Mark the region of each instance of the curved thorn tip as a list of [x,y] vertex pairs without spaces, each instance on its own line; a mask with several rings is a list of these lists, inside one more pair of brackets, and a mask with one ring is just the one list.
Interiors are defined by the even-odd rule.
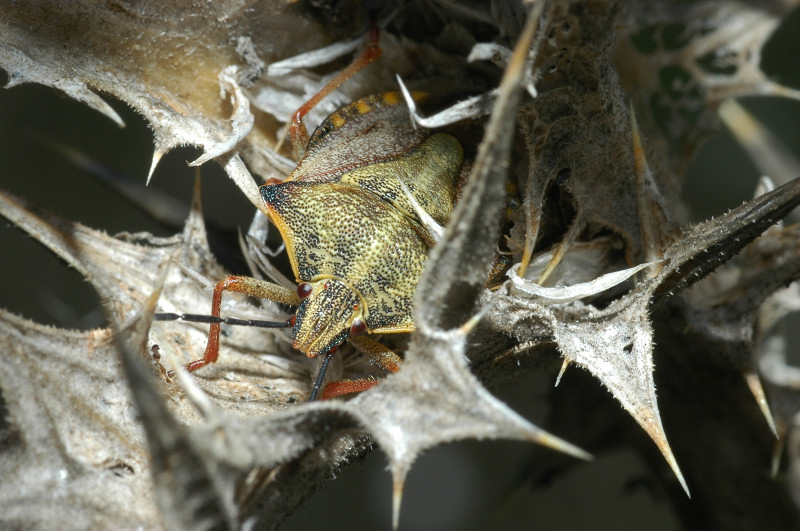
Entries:
[[392,506],[392,530],[397,531],[399,524],[399,517],[405,479],[405,473],[401,477],[397,477],[394,473],[393,483]]
[[645,417],[640,419],[636,418],[640,425],[655,443],[675,475],[686,494],[691,499],[691,495],[688,486],[675,458],[667,439],[660,419],[656,411],[655,417]]
[[530,439],[534,442],[580,459],[591,461],[594,459],[593,455],[572,444],[561,439],[544,431],[540,431]]
[[566,370],[570,364],[571,363],[571,359],[570,358],[565,356],[562,365],[558,374],[555,382],[554,387],[558,386]]
[[743,375],[748,387],[755,398],[764,417],[772,433],[778,440],[779,436],[778,431],[768,402],[758,374],[754,372],[746,372]]
[[155,169],[157,166],[160,160],[165,153],[159,150],[157,148],[154,152],[150,168],[148,174],[146,182],[146,186],[149,185],[151,179]]

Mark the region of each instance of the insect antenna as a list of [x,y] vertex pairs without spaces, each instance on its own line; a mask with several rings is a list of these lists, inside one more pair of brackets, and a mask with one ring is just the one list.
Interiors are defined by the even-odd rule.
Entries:
[[322,385],[328,365],[336,350],[336,348],[333,348],[325,354],[325,357],[321,365],[316,379],[309,398],[309,402],[315,401],[318,393]]
[[289,328],[293,326],[292,320],[282,321],[246,320],[248,319],[224,318],[210,315],[200,314],[155,313],[154,316],[154,321],[174,321],[178,320],[192,322],[210,324],[224,324],[265,328]]

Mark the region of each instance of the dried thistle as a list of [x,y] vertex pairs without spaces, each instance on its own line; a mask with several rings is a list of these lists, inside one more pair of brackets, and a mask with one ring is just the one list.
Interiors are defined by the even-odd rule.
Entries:
[[[417,330],[406,348],[402,371],[349,401],[303,404],[315,367],[273,332],[231,328],[219,363],[190,378],[168,372],[177,364],[200,357],[206,339],[202,325],[151,322],[153,311],[196,311],[209,306],[209,286],[225,274],[208,247],[198,194],[181,233],[166,239],[145,234],[110,236],[35,208],[4,193],[0,212],[78,271],[97,290],[110,326],[85,332],[54,329],[2,312],[2,394],[0,515],[8,528],[117,528],[276,527],[321,484],[377,445],[387,454],[394,481],[395,526],[405,477],[420,452],[454,440],[500,438],[534,441],[580,456],[630,446],[646,461],[686,527],[797,526],[796,369],[786,366],[784,342],[775,324],[797,306],[797,230],[775,225],[800,202],[796,168],[789,155],[769,170],[778,186],[716,219],[689,225],[679,195],[689,159],[716,127],[717,110],[725,99],[756,94],[797,98],[797,92],[769,81],[759,68],[761,48],[792,4],[778,2],[762,9],[724,1],[691,4],[594,2],[502,3],[468,8],[445,1],[399,5],[382,12],[384,59],[344,86],[308,120],[314,124],[338,106],[365,94],[396,88],[395,76],[455,103],[443,112],[419,118],[422,124],[451,122],[478,143],[470,183],[417,289]],[[265,1],[245,5],[175,5],[163,8],[34,2],[6,6],[0,16],[0,63],[12,86],[32,82],[51,86],[122,123],[104,93],[126,102],[145,118],[156,136],[150,175],[165,154],[183,144],[203,149],[193,166],[216,161],[254,205],[260,204],[254,177],[283,177],[292,166],[275,148],[285,118],[348,60],[369,18],[359,2],[290,5]],[[563,372],[575,364],[595,377],[583,382],[572,368],[546,400],[550,409],[544,432],[485,390],[532,379],[531,368],[556,373],[560,357]],[[503,239],[514,264],[501,287],[488,291],[483,284],[504,209],[511,227]],[[543,449],[525,476],[533,482],[581,461]],[[787,443],[787,487],[764,473],[772,440],[769,429]],[[283,309],[242,300],[225,309],[229,316],[281,319]],[[507,174],[519,184],[522,207],[510,208],[503,193]],[[339,370],[348,376],[372,372],[353,355]],[[723,116],[735,130],[748,119],[729,106]],[[762,144],[774,150],[777,141],[761,134]],[[459,104],[461,90],[475,96]]]

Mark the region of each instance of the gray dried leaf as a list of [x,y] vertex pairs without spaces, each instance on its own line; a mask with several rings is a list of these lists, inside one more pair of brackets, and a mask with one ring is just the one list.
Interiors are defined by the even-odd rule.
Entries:
[[541,286],[533,282],[522,279],[517,275],[518,265],[513,266],[509,271],[508,275],[515,288],[526,293],[540,298],[543,304],[563,304],[599,294],[620,284],[642,270],[656,264],[658,262],[649,262],[630,268],[604,274],[588,282],[564,286],[550,287]]
[[760,196],[721,216],[690,227],[683,232],[679,241],[669,247],[664,253],[664,259],[669,261],[659,275],[660,283],[654,295],[663,296],[686,287],[703,278],[709,273],[728,260],[772,225],[779,221],[800,204],[800,179],[796,179],[770,192]]
[[[162,526],[162,516],[155,508],[155,495],[149,475],[149,457],[137,411],[122,373],[112,333],[108,329],[79,332],[45,327],[0,310],[0,381],[6,417],[2,425],[0,468],[0,522],[7,529],[47,529],[57,521],[62,529],[85,529],[95,527],[123,529],[158,528]],[[137,503],[107,503],[121,499],[137,500]]]
[[654,10],[645,2],[637,2],[630,5],[626,14],[630,27],[618,35],[615,60],[623,85],[635,100],[640,115],[667,140],[666,151],[670,158],[668,171],[678,173],[682,172],[693,151],[718,128],[717,110],[726,99],[754,95],[769,95],[799,99],[800,91],[782,85],[767,77],[761,69],[762,47],[792,6],[790,2],[776,2],[767,6],[737,3],[720,4],[710,1],[702,1],[685,6],[663,4]]
[[[416,89],[452,91],[452,79],[468,79],[460,89],[482,95],[430,118],[472,117],[495,110],[462,200],[419,286],[416,323],[401,372],[348,401],[303,405],[316,364],[291,350],[285,335],[261,330],[228,328],[220,361],[186,380],[167,371],[201,356],[208,331],[201,325],[151,321],[152,312],[200,312],[209,307],[211,286],[226,274],[209,252],[197,199],[183,233],[167,240],[140,235],[114,237],[38,212],[7,195],[0,197],[1,213],[77,269],[100,293],[114,329],[76,333],[47,328],[1,313],[3,407],[8,417],[0,426],[0,449],[2,522],[9,527],[97,526],[121,528],[276,527],[323,482],[376,445],[387,453],[395,482],[395,525],[404,476],[420,453],[438,444],[468,438],[509,438],[537,442],[583,458],[588,454],[525,420],[482,387],[521,374],[510,358],[545,365],[553,351],[590,372],[654,440],[684,487],[690,486],[703,507],[736,506],[763,524],[754,498],[775,500],[775,520],[796,520],[775,484],[762,484],[753,499],[737,499],[739,484],[708,464],[716,460],[684,441],[696,436],[668,418],[669,400],[679,403],[681,384],[694,377],[712,394],[719,368],[708,362],[718,350],[745,378],[765,415],[792,420],[797,411],[797,383],[782,351],[757,334],[762,302],[798,276],[794,231],[772,231],[747,248],[728,285],[710,277],[685,296],[678,292],[714,271],[800,202],[796,180],[721,217],[677,231],[673,228],[681,175],[690,154],[714,124],[716,108],[724,95],[761,93],[798,96],[765,78],[757,65],[761,48],[790,3],[761,7],[708,1],[680,7],[660,3],[621,3],[551,2],[529,22],[543,25],[522,72],[520,54],[503,89],[498,89],[492,64],[466,65],[473,44],[470,22],[503,21],[490,51],[505,51],[504,37],[519,33],[521,5],[492,3],[492,11],[444,5],[458,19],[428,43],[419,44],[402,33],[409,16],[404,9],[383,43],[387,60],[370,68],[309,116],[315,124],[332,108],[367,93],[395,88],[396,73]],[[276,1],[196,6],[182,3],[159,8],[79,2],[55,9],[46,2],[13,4],[0,14],[0,65],[10,73],[8,87],[31,81],[52,86],[121,122],[98,92],[116,96],[144,115],[155,132],[154,166],[162,154],[183,143],[204,148],[196,164],[215,159],[256,207],[262,205],[250,170],[269,177],[283,177],[288,163],[274,149],[282,121],[338,68],[335,58],[360,45],[367,18],[360,5],[336,24],[327,23],[336,6],[323,5],[314,17]],[[529,176],[508,242],[517,276],[495,291],[484,290],[487,265],[495,250],[508,170]],[[680,333],[659,337],[668,326],[654,308],[695,332],[690,369],[677,375],[667,362],[658,366],[674,378],[656,394],[653,376],[653,344],[675,342]],[[589,426],[560,430],[583,412],[558,407],[551,431],[600,449],[623,445]],[[653,55],[637,47],[637,40],[677,22],[685,24],[684,42]],[[288,317],[272,304],[257,305],[230,295],[222,308],[226,316],[281,320]],[[664,71],[687,73],[684,93],[665,101]],[[735,425],[706,428],[736,440],[754,424],[737,418]],[[532,286],[542,262],[558,263],[544,292]],[[755,368],[759,351],[761,365],[778,406],[769,408]],[[375,373],[361,363],[337,364],[334,376]],[[631,123],[628,100],[633,99],[645,136]],[[526,162],[512,138],[518,126],[528,151]],[[703,411],[687,414],[687,425],[704,426]],[[549,224],[564,223],[566,236],[554,241]],[[706,527],[731,527],[725,518],[705,521]],[[529,89],[520,112],[516,110],[520,87]],[[553,212],[552,195],[570,208]],[[720,71],[725,61],[739,66],[733,74]],[[797,425],[786,422],[789,438],[796,437]],[[800,455],[790,443],[792,467]],[[753,459],[729,466],[739,472]],[[652,102],[670,111],[658,116]],[[590,391],[569,397],[577,404]],[[673,449],[688,478],[684,482]]]

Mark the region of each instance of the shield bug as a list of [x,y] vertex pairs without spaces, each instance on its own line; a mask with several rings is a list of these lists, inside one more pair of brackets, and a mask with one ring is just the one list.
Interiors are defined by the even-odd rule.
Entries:
[[[215,286],[212,305],[213,321],[204,357],[186,366],[191,371],[217,360],[219,345],[221,296],[224,291],[234,291],[298,307],[295,316],[284,325],[293,329],[293,346],[310,357],[326,356],[310,397],[314,400],[323,380],[325,368],[336,348],[347,339],[388,371],[397,372],[402,358],[365,334],[409,332],[415,330],[411,313],[415,289],[435,239],[417,213],[420,207],[440,225],[446,224],[455,203],[464,150],[454,137],[414,127],[399,92],[364,97],[332,113],[308,138],[301,118],[321,98],[319,94],[295,113],[289,131],[296,153],[305,153],[295,169],[284,181],[270,180],[259,189],[270,221],[280,230],[297,284],[297,293],[269,282],[244,276],[228,276]],[[376,380],[353,380],[330,383],[324,391],[324,399],[366,389],[375,384]],[[345,72],[348,77],[374,59],[377,35],[374,31],[370,49]],[[330,85],[320,93],[324,95],[332,89]],[[344,80],[335,79],[334,87]]]

